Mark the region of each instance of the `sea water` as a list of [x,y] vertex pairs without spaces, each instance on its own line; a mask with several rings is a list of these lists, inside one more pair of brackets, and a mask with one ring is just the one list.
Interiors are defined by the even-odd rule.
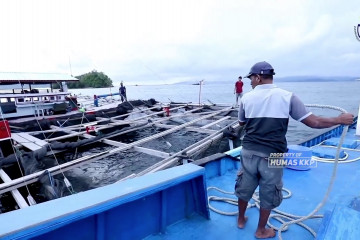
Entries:
[[[104,159],[98,160],[85,164],[81,167],[66,172],[69,181],[70,179],[76,191],[82,191],[110,184],[133,173],[137,173],[162,159],[133,151],[124,151],[126,152],[117,153]],[[165,85],[144,85],[138,86],[130,85],[126,85],[127,91],[127,96],[129,100],[145,99],[153,98],[160,102],[169,103],[167,102],[196,103],[213,103],[217,104],[221,103],[235,105],[234,83],[206,83],[203,85],[179,84]],[[306,104],[318,104],[338,106],[356,115],[357,113],[360,101],[360,94],[357,93],[360,88],[360,81],[347,82],[280,82],[275,84],[283,89],[294,92]],[[287,135],[288,144],[297,144],[324,132],[327,129],[312,129],[294,120],[290,119]],[[188,139],[193,140],[193,136],[189,138],[189,133],[176,132],[178,133],[166,136],[166,140],[172,144],[172,148],[162,150],[176,152],[183,148],[180,144]],[[70,91],[75,94],[87,95],[117,93],[119,88],[112,88],[90,89],[71,89]],[[95,146],[80,152],[78,157],[112,149],[112,145],[103,147]],[[334,110],[310,108],[310,111],[317,115],[324,116],[338,116],[340,113]],[[215,144],[209,148],[210,153],[214,151],[221,152],[226,151],[229,147],[227,141],[222,141]],[[167,147],[163,139],[149,143],[157,146],[142,146],[157,149],[162,146]],[[244,79],[244,93],[251,91],[250,81]],[[202,156],[192,156],[193,159],[197,159]],[[118,96],[113,96],[118,99]],[[146,129],[150,131],[153,129]],[[129,136],[122,136],[126,138]]]
[[[199,103],[216,103],[235,104],[234,83],[227,82],[219,83],[206,82],[202,85],[180,84],[148,85],[126,85],[127,91],[127,96],[129,100],[135,100],[139,99],[146,100],[152,98],[160,102],[164,102]],[[295,93],[305,104],[317,104],[337,106],[342,108],[351,113],[357,116],[360,102],[360,81],[354,81],[314,82],[309,81],[305,82],[275,82],[278,87]],[[295,144],[317,135],[325,130],[313,129],[291,119],[290,122],[287,135],[288,144]],[[77,95],[87,95],[91,96],[96,95],[114,93],[118,93],[118,86],[111,88],[89,89],[71,89],[70,92]],[[309,108],[310,111],[317,115],[330,117],[339,115],[340,113],[334,110],[324,109]],[[251,91],[250,80],[244,79],[244,93]]]

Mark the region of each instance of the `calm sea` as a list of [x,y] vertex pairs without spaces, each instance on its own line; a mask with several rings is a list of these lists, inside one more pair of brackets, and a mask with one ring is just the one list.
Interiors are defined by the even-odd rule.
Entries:
[[[160,158],[143,154],[133,151],[127,151],[111,155],[106,158],[85,164],[81,167],[76,168],[67,172],[67,177],[71,182],[76,192],[78,192],[110,184],[133,173],[137,173],[142,170],[161,160]],[[294,92],[302,99],[304,103],[313,104],[319,104],[339,106],[356,115],[357,115],[360,101],[360,95],[358,91],[360,88],[360,81],[355,82],[281,82],[277,83],[278,87]],[[140,86],[126,85],[127,89],[128,100],[147,99],[153,98],[160,102],[187,102],[198,103],[200,86],[187,84],[175,84],[171,85],[144,85]],[[203,103],[210,101],[214,103],[220,103],[235,104],[235,97],[233,93],[234,87],[234,83],[228,83],[218,84],[205,82],[201,89],[201,97],[200,101]],[[173,146],[169,148],[162,140],[149,142],[141,146],[168,152],[176,152],[191,144],[189,143],[195,139],[201,139],[201,136],[191,136],[189,139],[189,135],[194,133],[178,132],[166,137],[166,141],[169,141]],[[290,120],[287,136],[288,144],[295,144],[301,142],[319,134],[325,130],[320,130],[312,129],[304,125],[293,120]],[[118,92],[118,87],[114,88],[90,89],[72,89],[71,92],[78,95],[98,95]],[[110,146],[94,146],[89,149],[84,149],[78,152],[79,157],[114,148]],[[309,109],[315,114],[323,116],[337,116],[339,113],[333,110]],[[213,146],[211,151],[224,151],[229,148],[227,141],[223,141]],[[252,91],[249,81],[245,80],[244,92]],[[143,132],[146,136],[153,134],[152,129],[144,129],[150,132]],[[117,141],[126,141],[127,135],[123,138],[113,140]],[[192,156],[196,159],[202,156]]]
[[[201,86],[201,95],[199,97],[200,89],[200,85],[180,84],[158,85],[141,85],[137,86],[131,85],[126,85],[127,91],[128,100],[147,99],[153,98],[160,102],[184,102],[199,103],[199,98],[202,103],[220,103],[235,104],[235,97],[233,93],[234,89],[234,83],[206,83]],[[274,84],[284,89],[293,92],[300,97],[305,104],[317,104],[332,105],[340,107],[355,115],[358,114],[360,99],[360,81],[346,81],[342,82],[279,82]],[[312,129],[291,119],[287,136],[289,144],[295,144],[318,134],[324,130]],[[111,88],[89,89],[70,89],[73,94],[92,95],[96,94],[98,95],[118,92],[118,87]],[[339,113],[333,110],[311,108],[311,110],[314,114],[324,116],[337,116]],[[249,80],[244,80],[244,92],[252,91]]]

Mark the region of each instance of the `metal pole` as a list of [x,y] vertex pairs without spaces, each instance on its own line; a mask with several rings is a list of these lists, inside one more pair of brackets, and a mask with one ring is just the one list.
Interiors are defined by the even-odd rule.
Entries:
[[200,88],[199,91],[199,107],[201,104],[201,91],[202,83],[204,80],[203,78],[199,83]]

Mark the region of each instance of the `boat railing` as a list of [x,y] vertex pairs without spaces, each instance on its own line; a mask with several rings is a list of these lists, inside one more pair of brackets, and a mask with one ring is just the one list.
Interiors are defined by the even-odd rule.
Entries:
[[62,102],[66,100],[65,97],[69,95],[71,93],[65,92],[60,92],[58,93],[36,93],[28,94],[30,93],[20,94],[0,94],[0,102],[3,103],[9,103],[13,102],[17,105],[33,104],[42,103],[52,103],[61,101]]
[[[310,147],[321,143],[322,142],[335,136],[339,136],[343,130],[344,126],[345,125],[339,125],[328,131],[326,131],[326,132],[319,135],[303,142],[298,144],[303,146]],[[349,126],[349,128],[353,128],[356,124],[358,117],[357,115],[354,119],[354,123],[353,124]]]
[[70,95],[70,92],[44,92],[42,93],[0,93],[0,98],[10,98],[27,97],[45,96],[62,95]]

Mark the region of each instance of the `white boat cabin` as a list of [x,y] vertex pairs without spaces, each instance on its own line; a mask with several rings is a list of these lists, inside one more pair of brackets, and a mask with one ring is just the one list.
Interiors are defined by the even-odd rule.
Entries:
[[[7,119],[28,116],[39,116],[50,115],[59,112],[66,112],[67,109],[72,106],[76,106],[76,103],[72,103],[72,101],[76,101],[76,98],[71,97],[68,91],[66,83],[70,81],[78,81],[78,79],[66,74],[40,73],[8,73],[0,72],[0,110],[1,118]],[[54,89],[53,85],[59,86]]]

